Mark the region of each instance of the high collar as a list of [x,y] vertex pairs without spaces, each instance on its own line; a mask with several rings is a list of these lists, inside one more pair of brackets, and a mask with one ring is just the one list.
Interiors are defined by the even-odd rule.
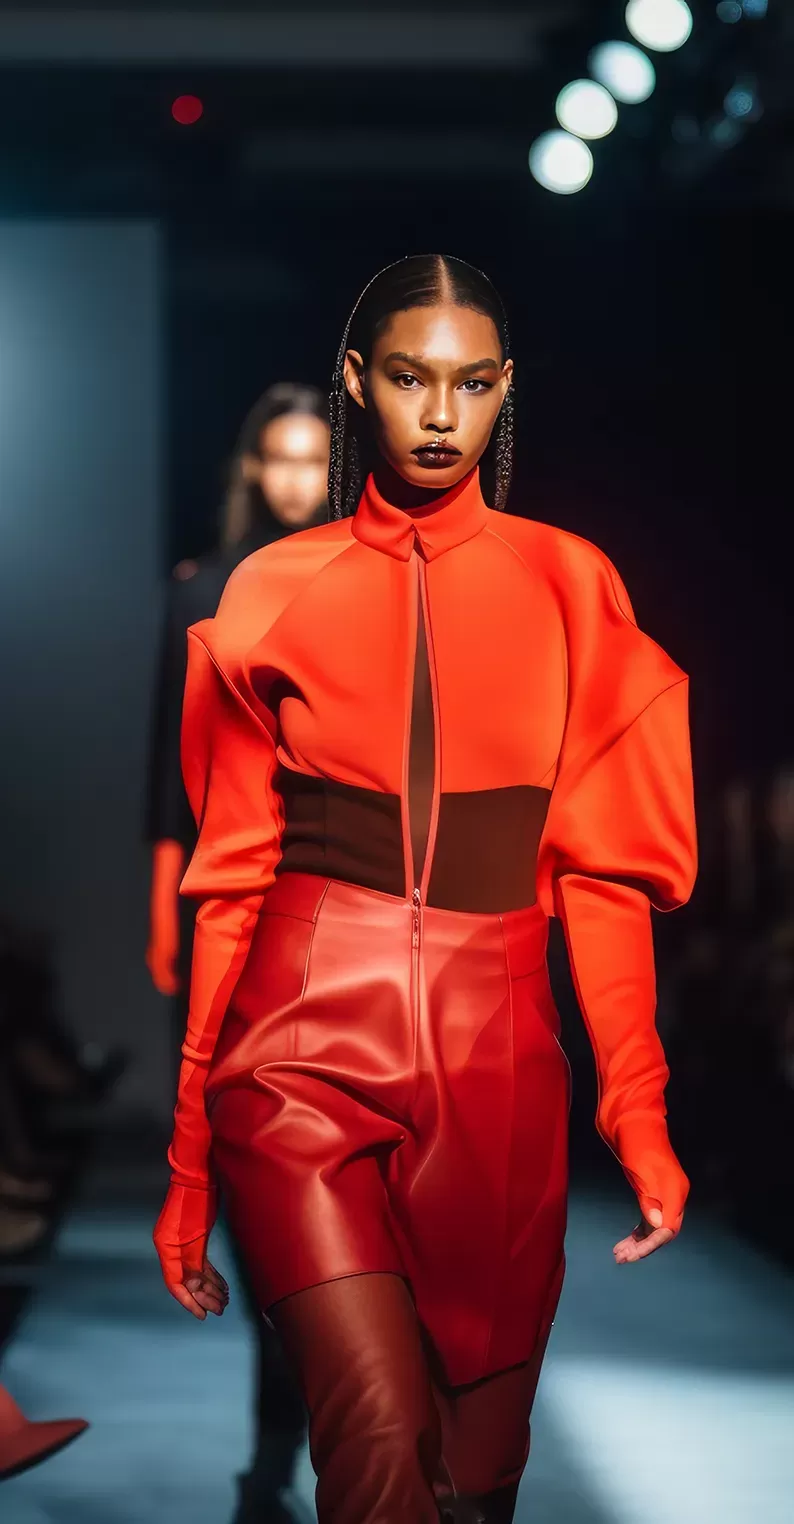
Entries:
[[485,527],[488,511],[481,494],[478,471],[477,467],[458,483],[430,504],[418,509],[406,510],[397,507],[384,498],[370,474],[352,524],[353,533],[359,541],[403,561],[410,559],[417,541],[426,560],[430,561],[477,535]]

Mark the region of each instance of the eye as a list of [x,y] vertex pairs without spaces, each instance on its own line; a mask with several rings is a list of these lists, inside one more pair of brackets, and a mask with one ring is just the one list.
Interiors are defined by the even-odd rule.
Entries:
[[402,373],[392,378],[395,384],[402,389],[409,390],[415,389],[421,384],[416,376],[409,373]]
[[492,389],[492,384],[476,378],[469,378],[462,384],[462,389],[472,395],[478,395]]

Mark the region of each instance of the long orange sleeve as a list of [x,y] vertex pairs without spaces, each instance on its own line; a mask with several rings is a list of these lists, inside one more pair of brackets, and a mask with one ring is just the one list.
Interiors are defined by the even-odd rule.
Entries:
[[646,1216],[651,1207],[661,1208],[664,1227],[679,1230],[689,1184],[668,1139],[664,1094],[669,1072],[655,1024],[656,986],[650,907],[671,910],[689,898],[696,873],[696,843],[689,739],[687,678],[636,626],[625,591],[612,571],[612,589],[598,615],[598,628],[587,629],[588,611],[583,614],[585,646],[573,644],[571,725],[565,742],[541,850],[540,892],[547,909],[561,918],[575,987],[594,1053],[598,1080],[597,1129],[619,1160]]
[[278,858],[281,826],[278,802],[271,785],[276,761],[272,720],[247,689],[244,671],[237,657],[223,654],[245,649],[244,633],[221,607],[218,618],[194,627],[189,633],[189,653],[182,736],[184,780],[199,832],[198,844],[182,885],[182,892],[202,901],[196,924],[187,1033],[184,1042],[173,1137],[169,1155],[173,1180],[154,1235],[166,1283],[180,1283],[188,1269],[201,1268],[217,1206],[210,1162],[210,1131],[203,1102],[206,1077],[228,1003],[246,958],[264,892],[271,883]]
[[177,968],[180,948],[179,885],[184,873],[186,852],[180,842],[164,839],[154,843],[152,855],[152,871],[149,908],[149,937],[146,955],[147,966],[156,989],[163,995],[174,996],[179,990],[179,978]]

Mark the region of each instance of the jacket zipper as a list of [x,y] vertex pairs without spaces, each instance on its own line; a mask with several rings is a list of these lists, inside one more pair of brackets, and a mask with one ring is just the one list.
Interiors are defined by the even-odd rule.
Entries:
[[433,862],[437,834],[440,798],[440,733],[436,666],[428,597],[426,563],[418,557],[419,591],[421,608],[424,621],[425,637],[430,683],[430,694],[433,717],[433,771],[430,818],[419,890],[420,903],[426,898]]
[[[410,702],[404,765],[404,808],[403,833],[406,867],[406,886],[413,885],[410,894],[412,929],[411,933],[413,1004],[418,1017],[419,961],[423,904],[429,882],[438,823],[439,797],[439,731],[435,659],[430,626],[425,563],[417,553],[416,614],[415,622],[416,638],[409,686]],[[419,619],[423,618],[433,716],[433,771],[430,815],[420,882],[416,883],[416,864],[414,859],[410,812],[410,764],[412,732],[413,699],[419,643]]]

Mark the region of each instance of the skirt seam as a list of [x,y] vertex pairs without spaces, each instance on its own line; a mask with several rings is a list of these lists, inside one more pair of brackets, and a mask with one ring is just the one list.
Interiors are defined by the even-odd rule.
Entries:
[[502,915],[499,916],[509,1008],[510,1054],[510,1128],[507,1155],[507,1176],[505,1184],[502,1254],[498,1262],[500,1269],[495,1282],[493,1299],[489,1321],[488,1336],[484,1351],[483,1366],[488,1367],[494,1336],[494,1329],[503,1281],[506,1273],[509,1231],[509,1210],[515,1131],[515,1038],[513,993],[508,944]]
[[326,881],[313,913],[305,954],[303,975],[300,993],[296,1003],[295,1015],[292,1026],[292,1060],[297,1062],[300,1058],[299,1047],[299,1012],[305,1001],[309,977],[311,956],[314,944],[318,920],[323,905],[330,886],[330,881]]

